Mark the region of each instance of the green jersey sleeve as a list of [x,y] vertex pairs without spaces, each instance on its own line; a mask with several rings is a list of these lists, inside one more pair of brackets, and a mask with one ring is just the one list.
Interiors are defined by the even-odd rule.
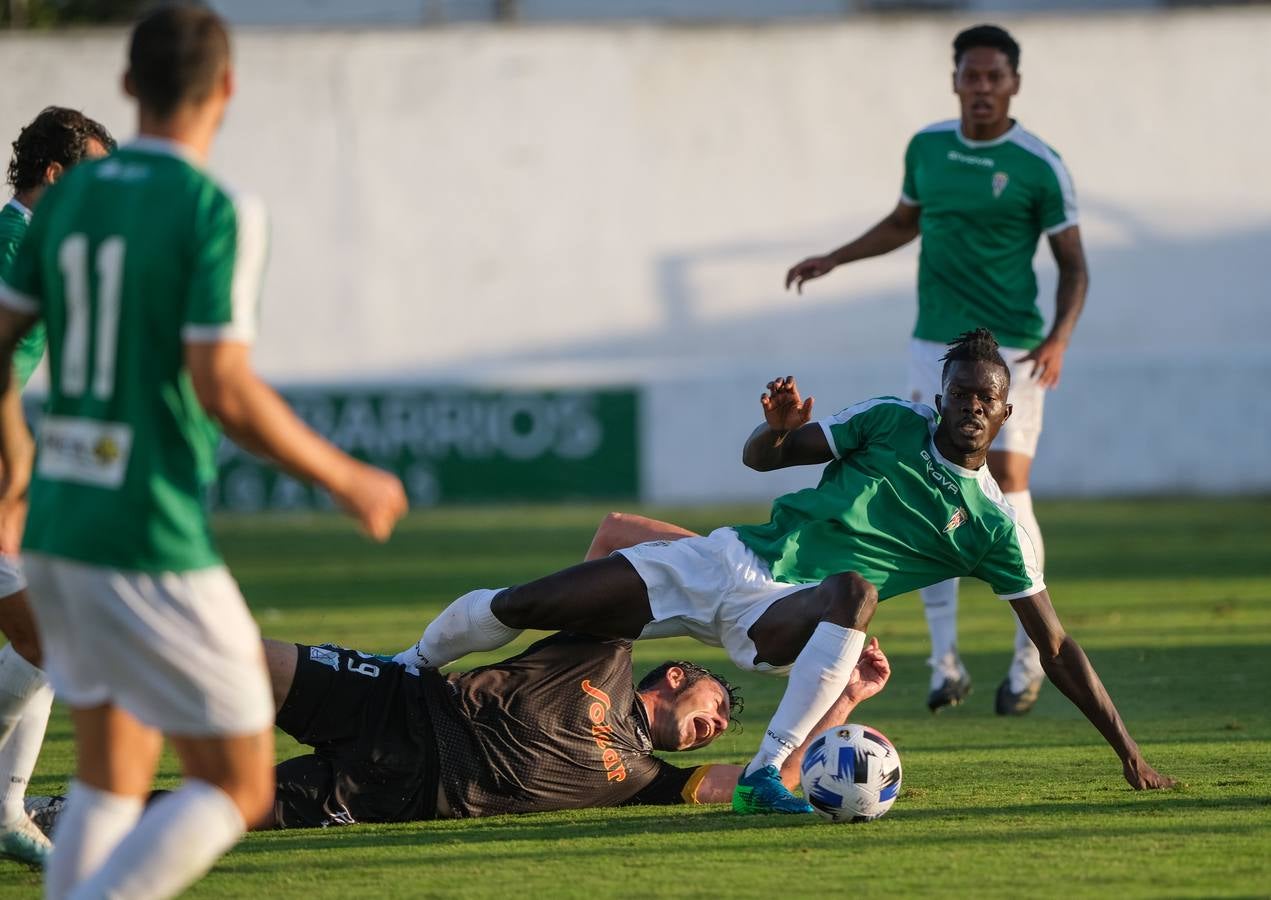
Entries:
[[884,440],[899,428],[914,425],[921,421],[924,428],[934,421],[934,411],[920,404],[909,403],[894,397],[881,397],[855,404],[818,423],[824,432],[828,443],[835,457],[839,459],[872,443]]
[[0,281],[0,303],[18,312],[33,315],[40,313],[43,289],[39,247],[44,231],[43,218],[37,214],[33,217],[20,246]]
[[921,205],[916,182],[916,171],[918,156],[916,145],[916,136],[910,140],[906,150],[904,160],[904,171],[900,201],[909,206],[917,206]]
[[1058,233],[1078,224],[1078,216],[1075,192],[1071,178],[1061,159],[1053,151],[1049,151],[1042,159],[1049,165],[1049,171],[1041,181],[1039,204],[1039,222],[1042,231],[1049,235]]
[[187,342],[210,343],[223,341],[251,343],[256,335],[258,298],[267,252],[267,228],[264,207],[257,199],[248,197],[232,198],[218,190],[204,203],[195,226],[193,267],[182,335]]
[[1031,596],[1045,589],[1044,581],[1034,544],[1023,529],[1012,521],[1012,527],[997,540],[970,574],[987,583],[1000,599],[1012,600]]

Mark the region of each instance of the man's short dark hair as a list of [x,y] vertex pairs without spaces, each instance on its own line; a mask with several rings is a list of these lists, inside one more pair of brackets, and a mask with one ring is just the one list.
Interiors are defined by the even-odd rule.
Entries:
[[946,376],[951,365],[957,362],[984,362],[993,364],[1002,368],[1008,385],[1010,381],[1009,368],[1000,353],[998,341],[990,330],[984,327],[965,332],[948,344],[949,349],[943,356],[942,380]]
[[45,108],[30,124],[23,128],[12,145],[13,154],[8,166],[7,181],[18,192],[30,190],[43,184],[48,167],[55,162],[68,169],[86,156],[89,140],[96,139],[109,152],[115,150],[116,142],[105,127],[76,110],[61,107],[51,106]]
[[223,22],[214,12],[199,4],[174,4],[162,6],[142,19],[133,30],[129,51],[129,74],[133,89],[142,107],[160,117],[167,117],[183,105],[200,103],[210,96],[230,57],[228,32]]
[[986,47],[1000,51],[1006,55],[1013,71],[1018,72],[1020,53],[1020,46],[1006,30],[996,25],[983,24],[966,29],[958,34],[953,42],[955,68],[959,65],[964,54],[972,48]]
[[693,662],[680,660],[665,662],[652,670],[641,679],[637,686],[638,691],[651,690],[663,679],[670,668],[677,667],[684,671],[686,677],[680,690],[684,690],[696,683],[707,678],[713,679],[722,687],[729,699],[730,708],[729,715],[730,720],[736,720],[739,714],[744,708],[744,699],[737,688],[720,675]]

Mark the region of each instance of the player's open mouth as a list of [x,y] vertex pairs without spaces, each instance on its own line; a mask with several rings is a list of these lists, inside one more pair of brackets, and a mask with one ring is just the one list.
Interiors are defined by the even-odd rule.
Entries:
[[709,740],[712,732],[712,727],[708,721],[700,717],[694,717],[693,722],[694,729],[695,743],[699,744]]
[[982,431],[984,426],[979,422],[972,420],[964,420],[958,424],[958,430],[967,434],[973,434]]

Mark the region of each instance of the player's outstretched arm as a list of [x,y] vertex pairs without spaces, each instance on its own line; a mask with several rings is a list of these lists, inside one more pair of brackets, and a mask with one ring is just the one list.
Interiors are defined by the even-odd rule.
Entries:
[[1053,608],[1047,590],[1028,597],[1010,601],[1024,629],[1039,650],[1043,668],[1051,682],[1076,705],[1103,736],[1121,759],[1126,780],[1135,790],[1173,787],[1176,781],[1155,771],[1147,762],[1126,728],[1114,704],[1089,660],[1076,640],[1066,633]]
[[759,398],[766,419],[749,437],[743,449],[743,464],[760,472],[792,466],[828,463],[834,456],[820,426],[810,421],[814,401],[812,397],[801,398],[793,375],[769,381],[766,393]]
[[668,522],[628,513],[612,512],[605,517],[594,536],[583,561],[590,561],[607,557],[617,550],[656,540],[677,540],[684,537],[699,536],[694,532]]
[[793,285],[801,294],[802,285],[807,281],[823,276],[843,264],[888,253],[908,243],[918,236],[920,230],[919,221],[920,207],[902,202],[887,216],[859,237],[828,254],[810,257],[792,266],[786,274],[785,285],[788,290]]
[[274,390],[262,382],[251,369],[248,345],[230,342],[185,343],[185,358],[199,402],[235,442],[272,462],[294,476],[323,486],[346,512],[359,521],[369,536],[378,541],[386,540],[408,507],[405,492],[397,477],[351,458],[307,427]]
[[[780,772],[783,783],[792,790],[799,786],[801,765],[808,745],[823,731],[836,725],[847,722],[857,706],[883,689],[890,677],[890,664],[875,637],[865,648],[845,690],[811,731],[807,739],[784,761]],[[712,765],[704,776],[694,795],[695,803],[731,803],[733,792],[745,767],[730,765]]]

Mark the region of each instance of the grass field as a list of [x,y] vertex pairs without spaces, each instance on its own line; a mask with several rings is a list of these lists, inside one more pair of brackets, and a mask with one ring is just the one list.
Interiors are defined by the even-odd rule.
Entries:
[[[251,835],[189,894],[193,897],[800,897],[842,890],[880,896],[1271,896],[1271,502],[1264,500],[1039,503],[1050,563],[1047,580],[1061,617],[1087,650],[1151,763],[1185,783],[1169,793],[1133,793],[1109,748],[1068,702],[1048,687],[1031,716],[1003,721],[992,714],[993,691],[1008,662],[1014,625],[1007,608],[976,583],[964,589],[960,644],[977,688],[966,705],[934,717],[925,710],[927,633],[916,595],[885,602],[873,625],[895,668],[890,688],[857,712],[895,741],[904,762],[904,789],[890,815],[872,824],[831,826],[810,818],[738,817],[724,807],[652,808]],[[527,579],[578,560],[603,509],[570,507],[431,511],[413,515],[387,547],[370,546],[333,516],[224,519],[218,524],[224,550],[267,636],[392,652],[408,644],[444,603],[468,588]],[[781,679],[734,672],[717,649],[677,640],[637,646],[637,666],[682,654],[734,674],[747,695],[745,731],[680,760],[744,762],[785,685]],[[67,718],[58,709],[31,793],[62,792],[72,761]],[[765,509],[653,510],[698,529],[765,517]],[[15,864],[0,860],[0,897],[36,896],[39,878]],[[296,745],[281,737],[279,756],[291,755]],[[175,783],[169,757],[160,781]]]

